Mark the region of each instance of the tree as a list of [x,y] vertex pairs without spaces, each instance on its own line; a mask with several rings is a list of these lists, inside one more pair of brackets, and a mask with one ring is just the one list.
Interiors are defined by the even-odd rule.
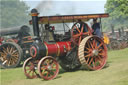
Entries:
[[128,0],[107,0],[107,2],[105,6],[106,9],[105,12],[109,13],[110,17],[104,21],[108,23],[106,23],[103,25],[106,27],[107,27],[113,24],[116,28],[118,28],[124,26],[128,26]]
[[0,17],[1,21],[0,19],[1,23],[0,21],[1,26],[0,29],[2,28],[6,28],[11,27],[20,26],[24,24],[28,23],[29,16],[28,15],[29,12],[28,11],[29,7],[22,1],[18,0],[2,0],[0,1],[1,9],[0,7],[1,11],[0,13],[1,19]]

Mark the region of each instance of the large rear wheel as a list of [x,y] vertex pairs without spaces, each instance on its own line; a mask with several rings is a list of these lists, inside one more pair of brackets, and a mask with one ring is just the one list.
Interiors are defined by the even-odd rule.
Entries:
[[96,36],[89,36],[85,38],[84,38],[80,44],[78,53],[79,57],[79,59],[82,65],[86,67],[87,69],[92,70],[98,70],[103,68],[106,63],[107,57],[107,48],[103,41],[103,40]]
[[85,38],[87,36],[93,34],[91,32],[91,28],[88,26],[89,25],[83,22],[77,22],[72,26],[71,33],[71,38],[72,40],[75,45],[79,45],[83,38]]

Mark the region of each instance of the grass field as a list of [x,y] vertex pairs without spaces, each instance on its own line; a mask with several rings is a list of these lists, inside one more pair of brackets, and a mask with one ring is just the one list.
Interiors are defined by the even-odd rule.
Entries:
[[24,74],[22,68],[8,69],[0,69],[1,75],[0,81],[1,85],[128,85],[128,48],[126,49],[114,51],[109,51],[108,54],[108,62],[109,66],[101,70],[95,71],[79,70],[75,72],[66,72],[62,69],[60,67],[60,72],[58,76],[55,79],[48,81],[43,80],[39,78],[35,79],[27,79]]

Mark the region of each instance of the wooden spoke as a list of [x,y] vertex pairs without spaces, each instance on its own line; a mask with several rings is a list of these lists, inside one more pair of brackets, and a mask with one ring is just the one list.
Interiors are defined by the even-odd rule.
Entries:
[[78,27],[76,26],[75,26],[78,32],[80,33],[80,31]]
[[84,51],[84,53],[91,53],[88,51]]
[[90,62],[89,60],[89,65],[93,62],[93,58],[91,58]]
[[94,49],[96,49],[97,44],[95,39],[94,38],[93,43]]
[[90,43],[88,41],[87,44],[88,48],[91,48]]
[[9,52],[12,53],[14,50],[13,46],[12,49],[11,47]]
[[82,25],[81,32],[82,33],[83,33],[84,25]]
[[88,35],[90,33],[86,32],[84,33],[82,34],[84,35]]
[[76,38],[80,36],[82,34],[77,34],[73,35],[74,38]]
[[81,35],[79,38],[79,45],[82,39]]
[[90,48],[85,47],[85,49],[89,51],[89,52],[93,50]]
[[89,59],[88,57],[86,62],[88,63],[90,58]]
[[104,44],[102,43],[99,45],[98,45],[97,49],[98,49]]
[[91,55],[92,54],[88,54],[83,57],[90,57]]
[[98,61],[100,64],[101,66],[102,62],[102,58],[101,60],[100,56],[98,56]]

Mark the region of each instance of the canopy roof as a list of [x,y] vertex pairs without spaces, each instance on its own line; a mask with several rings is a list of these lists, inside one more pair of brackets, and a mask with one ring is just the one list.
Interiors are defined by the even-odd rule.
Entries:
[[[86,21],[90,19],[97,18],[102,18],[109,17],[109,14],[108,13],[105,13],[101,14],[88,14],[74,15],[66,15],[52,16],[40,16],[39,19],[39,24],[45,24],[50,23],[48,24],[59,23],[64,23],[62,22],[67,23],[74,22],[78,20]],[[30,20],[29,23],[32,24],[32,20]]]

